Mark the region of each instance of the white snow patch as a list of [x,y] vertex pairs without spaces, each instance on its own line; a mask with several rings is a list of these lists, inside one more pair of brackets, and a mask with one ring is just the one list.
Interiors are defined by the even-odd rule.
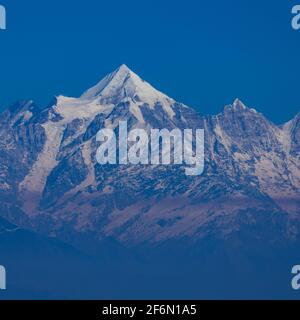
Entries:
[[23,207],[25,211],[32,212],[37,206],[46,183],[47,178],[53,169],[57,164],[56,156],[59,150],[60,144],[62,138],[64,127],[58,123],[48,122],[42,126],[45,130],[46,136],[46,140],[43,151],[39,155],[37,161],[33,165],[30,172],[20,184],[19,189],[22,193],[23,203],[24,203]]
[[[167,114],[172,118],[176,115],[171,106],[175,103],[175,101],[153,87],[150,84],[143,80],[126,66],[123,65],[114,72],[108,75],[95,86],[85,92],[79,99],[95,101],[106,99],[111,100],[112,98],[116,99],[120,102],[129,97],[136,101],[137,106],[147,103],[152,110],[156,104],[160,103]],[[136,99],[142,101],[140,105]]]
[[55,107],[54,105],[54,110],[64,118],[60,123],[68,123],[75,119],[93,119],[97,114],[110,112],[114,107],[112,104],[108,105],[101,105],[96,101],[88,101],[80,99],[61,96],[57,97],[57,103]]

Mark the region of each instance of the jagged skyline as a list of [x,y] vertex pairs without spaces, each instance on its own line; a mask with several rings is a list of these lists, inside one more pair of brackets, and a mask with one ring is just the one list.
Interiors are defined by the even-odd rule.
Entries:
[[[283,126],[277,126],[256,110],[246,107],[239,99],[225,107],[222,113],[213,116],[202,115],[192,108],[182,104],[158,91],[125,66],[121,66],[77,98],[59,96],[47,107],[40,109],[30,101],[18,103],[7,109],[0,116],[0,185],[0,234],[0,254],[6,265],[22,252],[29,252],[35,247],[30,263],[55,257],[55,262],[60,263],[62,257],[68,271],[71,257],[85,265],[81,271],[87,271],[86,255],[94,257],[100,263],[93,263],[88,269],[89,276],[100,281],[107,280],[113,293],[119,292],[120,284],[112,266],[121,265],[123,274],[134,274],[135,281],[129,282],[134,294],[150,293],[144,288],[155,285],[155,292],[173,292],[173,287],[165,287],[157,277],[169,272],[169,265],[174,272],[172,281],[178,289],[177,279],[188,278],[186,294],[199,298],[199,284],[204,296],[213,283],[202,281],[207,279],[207,270],[213,274],[214,287],[225,281],[227,288],[223,293],[216,289],[213,297],[247,296],[243,283],[236,276],[248,279],[249,269],[255,277],[249,279],[251,295],[266,297],[289,296],[288,288],[272,291],[276,282],[281,289],[280,276],[281,269],[297,260],[300,238],[299,201],[300,179],[299,155],[300,129],[300,113]],[[96,154],[99,144],[96,137],[100,129],[117,127],[125,119],[129,129],[180,128],[204,128],[205,166],[202,176],[186,176],[183,165],[102,165],[96,162]],[[64,283],[64,290],[71,290],[64,273],[59,279],[52,276],[50,286]],[[99,292],[99,282],[92,281],[91,287],[84,283],[81,288],[92,288],[94,297],[107,293]],[[150,280],[140,282],[136,276],[137,270]],[[223,270],[218,280],[214,268],[218,267],[221,262]],[[43,293],[50,283],[40,283],[39,288]],[[33,273],[28,280],[32,283],[37,283]],[[88,297],[84,289],[78,296]],[[16,274],[22,265],[18,260]],[[109,270],[102,277],[106,265]],[[269,261],[276,261],[275,268]],[[13,254],[7,249],[13,247]],[[265,274],[264,269],[273,272]],[[264,291],[258,290],[263,285]],[[28,233],[28,229],[36,234]]]
[[229,104],[238,96],[245,104],[260,110],[270,119],[277,124],[285,122],[293,117],[299,110],[298,85],[299,66],[298,61],[300,55],[299,38],[300,33],[291,28],[292,4],[285,2],[272,3],[257,1],[242,1],[229,5],[220,0],[211,3],[190,0],[188,5],[178,1],[157,1],[151,2],[143,1],[142,5],[136,0],[126,4],[119,0],[114,3],[88,0],[84,5],[76,4],[70,5],[57,1],[45,1],[44,5],[30,1],[7,5],[8,17],[8,29],[0,34],[1,51],[0,70],[0,85],[1,89],[0,104],[1,110],[19,99],[33,99],[38,105],[46,105],[53,95],[78,96],[85,85],[97,81],[101,74],[106,74],[124,62],[144,78],[174,98],[200,110],[205,109],[207,114],[215,114],[221,111],[224,105]]

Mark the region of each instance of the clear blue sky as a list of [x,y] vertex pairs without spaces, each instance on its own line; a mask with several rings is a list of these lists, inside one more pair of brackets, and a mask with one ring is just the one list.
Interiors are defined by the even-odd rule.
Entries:
[[125,63],[147,81],[174,98],[198,109],[205,114],[213,114],[221,111],[224,105],[232,102],[234,98],[239,97],[248,105],[259,110],[276,123],[281,123],[293,117],[300,109],[300,31],[294,31],[291,27],[291,8],[298,1],[240,0],[183,0],[126,0],[97,0],[74,1],[68,0],[37,1],[29,0],[0,0],[7,10],[8,30],[0,32],[0,104],[2,108],[19,99],[33,99],[40,105],[46,104],[57,94],[76,96],[123,63]]

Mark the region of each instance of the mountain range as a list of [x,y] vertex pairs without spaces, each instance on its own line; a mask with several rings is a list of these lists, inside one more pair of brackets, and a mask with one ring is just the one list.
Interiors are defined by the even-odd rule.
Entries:
[[[300,263],[297,247],[300,243],[300,112],[290,121],[281,125],[274,124],[253,108],[248,108],[238,98],[218,115],[205,116],[205,108],[196,110],[176,101],[152,87],[126,66],[122,65],[78,98],[58,96],[47,106],[40,108],[32,101],[19,101],[0,114],[0,216],[19,228],[29,230],[39,236],[53,239],[85,255],[113,261],[132,267],[132,263],[151,278],[152,272],[157,279],[168,274],[164,266],[179,265],[171,273],[176,280],[182,277],[182,273],[194,275],[202,269],[199,282],[210,292],[212,297],[238,297],[245,288],[240,286],[247,273],[252,295],[260,293],[265,297],[277,295],[275,283],[280,277],[286,281],[280,285],[282,295],[290,294],[289,276],[291,264]],[[183,165],[165,165],[99,165],[96,160],[96,151],[100,144],[96,140],[96,133],[103,128],[117,129],[119,121],[126,121],[129,128],[205,129],[205,170],[201,176],[186,176]],[[224,274],[228,275],[222,290],[218,286],[224,277],[216,281],[216,286],[205,282],[205,275],[218,271],[217,265],[224,265]],[[186,286],[187,297],[200,297],[197,289]],[[228,286],[233,286],[232,294],[228,293]]]

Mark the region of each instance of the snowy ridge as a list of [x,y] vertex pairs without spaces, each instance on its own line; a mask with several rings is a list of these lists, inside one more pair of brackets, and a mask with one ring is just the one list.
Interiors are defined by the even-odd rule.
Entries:
[[[65,239],[76,239],[78,232],[97,241],[108,236],[128,244],[146,241],[158,242],[185,236],[196,241],[212,230],[218,230],[225,235],[240,228],[239,223],[231,224],[235,217],[240,211],[255,212],[284,213],[291,219],[299,219],[300,193],[300,116],[281,126],[275,125],[254,109],[250,109],[241,101],[237,99],[216,116],[203,116],[191,108],[179,103],[160,92],[144,81],[126,66],[123,65],[78,98],[58,96],[53,104],[39,112],[27,104],[19,104],[2,115],[2,122],[7,126],[0,129],[1,144],[0,191],[8,199],[15,199],[10,205],[16,205],[23,212],[33,229],[40,230],[40,220],[44,220],[44,227],[49,234]],[[98,166],[95,155],[98,145],[95,138],[98,131],[105,127],[116,128],[119,121],[128,120],[128,128],[205,128],[205,173],[200,177],[185,177],[181,166]],[[14,175],[14,170],[8,170],[10,163],[19,163],[23,165],[18,175]],[[24,217],[17,212],[13,216],[16,224],[24,221]]]

